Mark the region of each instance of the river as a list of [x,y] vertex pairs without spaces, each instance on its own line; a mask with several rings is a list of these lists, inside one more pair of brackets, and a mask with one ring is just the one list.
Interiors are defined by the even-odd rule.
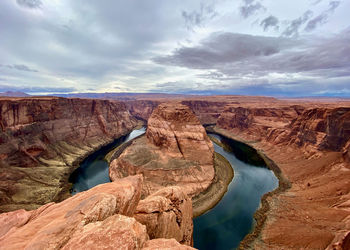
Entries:
[[[199,217],[194,219],[194,247],[201,249],[233,249],[237,247],[242,239],[250,232],[254,224],[253,216],[260,203],[261,197],[266,193],[278,187],[278,180],[272,171],[263,166],[254,166],[250,160],[258,157],[258,155],[246,150],[241,150],[241,146],[233,143],[232,141],[225,139],[218,135],[212,134],[216,138],[232,148],[232,152],[226,151],[220,146],[214,143],[215,151],[224,156],[230,163],[234,170],[234,177],[228,188],[227,192],[219,203],[213,208]],[[87,190],[99,184],[110,182],[108,167],[108,163],[104,158],[109,152],[123,143],[131,140],[136,137],[145,133],[145,128],[134,130],[128,135],[123,137],[104,147],[87,157],[73,173],[69,179],[73,183],[72,192],[73,195],[79,192]],[[245,158],[248,163],[242,162]]]

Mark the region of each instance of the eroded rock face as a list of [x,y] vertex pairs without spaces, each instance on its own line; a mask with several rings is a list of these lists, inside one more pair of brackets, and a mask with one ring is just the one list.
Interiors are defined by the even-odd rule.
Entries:
[[205,130],[197,118],[189,108],[188,106],[177,104],[160,104],[152,114],[148,121],[148,125],[146,135],[149,141],[149,142],[173,155],[178,155],[183,157],[184,159],[197,162],[202,165],[213,164],[213,151],[214,153],[213,145],[207,135]]
[[150,239],[163,238],[169,239],[173,238],[182,244],[191,245],[192,243],[193,226],[192,219],[192,201],[188,196],[184,194],[180,187],[174,186],[164,188],[150,195],[139,203],[134,216],[141,224],[146,225]]
[[196,249],[185,245],[182,245],[174,239],[155,239],[147,241],[144,245],[143,250],[153,250],[157,249],[166,250],[191,250]]
[[[143,177],[139,175],[121,179],[115,182],[99,185],[87,191],[78,194],[60,203],[50,203],[32,211],[18,210],[11,212],[0,214],[1,227],[0,232],[0,249],[139,249],[153,247],[162,247],[162,249],[193,249],[181,245],[175,239],[190,246],[192,237],[192,207],[190,198],[184,194],[180,187],[172,187],[164,189],[143,201],[140,201]],[[150,242],[150,237],[158,240]],[[161,238],[176,238],[171,240]]]
[[143,174],[145,181],[143,192],[143,198],[163,187],[177,185],[183,187],[185,193],[191,197],[206,189],[212,182],[215,173],[213,165],[214,152],[212,143],[206,134],[205,130],[201,125],[196,117],[187,106],[179,104],[161,104],[155,110],[149,120],[146,135],[136,140],[116,159],[111,162],[109,171],[111,180],[113,181],[129,175],[139,174]]
[[23,99],[0,99],[0,211],[9,211],[21,208],[32,209],[36,208],[43,204],[53,201],[59,201],[69,196],[67,183],[69,175],[74,169],[76,164],[91,152],[130,131],[136,123],[129,113],[124,103],[99,100],[52,98],[27,98]]
[[220,116],[217,122],[218,127],[232,131],[234,133],[244,133],[245,137],[251,140],[267,140],[268,137],[273,137],[275,133],[276,135],[274,139],[277,141],[284,138],[284,133],[280,130],[285,128],[305,109],[301,106],[279,107],[263,108],[251,107],[227,106],[223,113]]
[[[101,239],[100,245],[113,246],[131,246],[135,244],[141,247],[143,243],[149,239],[145,227],[138,223],[132,218],[125,216],[132,216],[140,199],[142,180],[142,176],[133,176],[122,179],[117,182],[102,184],[84,192],[78,194],[60,203],[50,203],[36,210],[28,212],[21,210],[3,214],[0,215],[0,219],[3,223],[2,236],[0,239],[0,249],[56,249],[64,247],[71,250],[79,244],[80,248],[87,247]],[[119,235],[119,240],[110,237]]]

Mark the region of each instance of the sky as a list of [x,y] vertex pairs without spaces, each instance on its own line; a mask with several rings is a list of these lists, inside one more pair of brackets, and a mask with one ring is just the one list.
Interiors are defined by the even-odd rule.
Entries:
[[0,91],[21,91],[32,94],[72,93],[85,92],[145,92],[195,94],[225,94],[287,96],[350,96],[350,0],[194,0],[188,1],[166,0],[0,0]]

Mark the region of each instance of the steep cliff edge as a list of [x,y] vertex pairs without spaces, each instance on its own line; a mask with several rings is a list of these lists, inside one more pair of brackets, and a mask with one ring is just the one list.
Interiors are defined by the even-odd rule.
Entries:
[[[0,232],[0,249],[137,249],[157,247],[176,247],[176,249],[191,249],[193,228],[192,221],[191,200],[182,191],[180,187],[171,187],[161,190],[156,194],[144,200],[140,200],[143,180],[141,175],[121,179],[115,182],[99,185],[87,191],[78,194],[60,203],[49,203],[33,211],[17,210],[12,212],[0,214],[1,227]],[[174,238],[186,245],[181,245],[172,238]],[[158,220],[159,224],[153,224]]]
[[[224,110],[225,106],[230,103],[238,103],[231,101],[222,99],[216,100],[207,100],[204,98],[203,100],[199,99],[174,100],[172,101],[175,103],[179,102],[184,105],[188,106],[195,114],[199,120],[202,125],[215,124],[217,120],[220,115]],[[159,104],[164,103],[169,103],[169,100],[165,100],[161,99],[160,100],[154,99],[155,100],[150,99],[146,100],[135,100],[125,101],[127,107],[131,114],[135,117],[146,122],[147,122],[153,111]]]
[[93,151],[130,131],[136,123],[129,113],[124,103],[99,100],[52,98],[24,98],[0,99],[0,106],[0,211],[9,211],[20,208],[33,209],[52,201],[59,201],[64,198],[69,188],[67,181],[70,174],[80,160]]
[[270,108],[242,107],[227,107],[225,111],[219,118],[215,130],[219,132],[238,140],[244,141],[259,150],[273,160],[280,168],[283,174],[292,184],[291,188],[284,192],[268,198],[268,202],[270,209],[267,213],[267,218],[260,237],[250,246],[256,248],[279,249],[283,247],[293,249],[307,248],[314,249],[324,249],[328,247],[346,245],[350,226],[350,165],[348,159],[350,132],[350,107],[309,107],[308,105],[298,106],[293,105],[284,107],[274,105]]

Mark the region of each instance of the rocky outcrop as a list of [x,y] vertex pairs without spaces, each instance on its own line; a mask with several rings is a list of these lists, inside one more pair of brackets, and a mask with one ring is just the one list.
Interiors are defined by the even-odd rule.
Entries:
[[147,241],[144,245],[143,250],[156,250],[154,249],[163,250],[191,250],[195,249],[189,246],[183,245],[182,245],[174,239],[155,239]]
[[110,242],[99,242],[98,245],[106,243],[108,245],[113,243],[116,246],[122,243],[124,247],[134,242],[135,234],[140,240],[140,244],[148,239],[145,226],[140,225],[133,219],[125,216],[132,216],[140,199],[142,180],[142,176],[133,176],[121,180],[117,182],[99,185],[85,192],[82,192],[60,203],[50,203],[39,208],[39,209],[23,214],[23,210],[0,214],[0,218],[8,232],[3,232],[0,241],[0,249],[53,249],[64,248],[69,249],[74,247],[78,242],[81,249],[97,242],[98,237],[104,236],[104,238],[119,234],[125,236],[124,241],[109,239]]
[[[2,227],[0,233],[0,249],[123,249],[140,249],[144,247],[161,246],[178,249],[192,249],[181,246],[177,241],[162,239],[159,237],[177,238],[190,245],[192,241],[184,240],[192,237],[192,225],[191,200],[177,187],[168,188],[139,203],[142,189],[142,175],[129,177],[110,183],[99,185],[87,191],[78,194],[60,203],[50,203],[32,211],[19,210],[7,213],[0,214],[0,220]],[[160,214],[153,214],[159,217],[160,227],[153,229],[152,221],[146,220],[151,218],[148,212],[154,208]],[[154,201],[158,199],[164,199],[156,207]],[[156,241],[149,242],[149,238],[160,238]],[[174,227],[174,218],[176,223],[179,227]],[[146,203],[153,206],[145,207]],[[169,224],[169,228],[163,227]],[[144,216],[140,215],[145,212]]]
[[348,159],[349,139],[350,108],[336,107],[311,104],[305,104],[301,106],[292,105],[288,106],[273,105],[269,108],[259,108],[251,106],[243,107],[228,107],[218,120],[215,130],[228,136],[247,143],[266,155],[276,163],[282,171],[282,178],[286,177],[291,184],[291,188],[281,193],[277,193],[267,199],[270,209],[267,213],[267,218],[260,237],[250,247],[257,249],[278,249],[282,248],[295,249],[309,248],[314,249],[339,249],[348,242],[345,233],[350,230],[350,205],[349,201],[350,183],[349,179],[350,167]]
[[143,195],[146,196],[156,191],[165,186],[170,186],[177,185],[182,187],[187,195],[191,197],[206,189],[211,183],[214,177],[213,156],[214,152],[212,144],[200,122],[187,106],[178,104],[161,104],[154,111],[148,122],[146,137],[142,137],[136,140],[116,159],[111,162],[110,167],[110,177],[112,181],[116,180],[125,176],[136,174],[143,174],[145,181]]
[[164,188],[152,194],[140,202],[137,207],[135,215],[136,220],[147,227],[147,231],[151,239],[160,238],[175,239],[182,244],[188,245],[192,245],[192,235],[193,231],[192,214],[192,201],[188,196],[184,194],[180,187],[174,186]]
[[213,145],[206,133],[205,129],[201,125],[198,119],[187,106],[178,104],[160,104],[152,114],[148,121],[148,125],[146,135],[149,142],[172,155],[183,157],[184,159],[197,162],[202,165],[213,165],[213,154],[214,152]]
[[99,100],[52,98],[0,99],[0,211],[9,211],[21,208],[33,209],[52,201],[59,201],[69,196],[68,177],[80,161],[87,155],[100,147],[129,132],[136,123],[130,115],[124,103]]

